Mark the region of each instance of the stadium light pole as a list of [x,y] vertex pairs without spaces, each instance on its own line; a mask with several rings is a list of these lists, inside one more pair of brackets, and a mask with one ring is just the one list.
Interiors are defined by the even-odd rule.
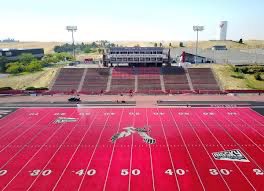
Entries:
[[195,25],[197,26],[193,26],[193,30],[196,32],[197,32],[196,47],[195,62],[196,65],[197,63],[198,49],[198,36],[199,32],[200,32],[204,30],[204,26],[203,26]]
[[66,26],[66,29],[67,31],[72,33],[72,38],[73,52],[74,59],[76,59],[75,52],[75,47],[74,36],[74,32],[78,31],[77,30],[77,26]]

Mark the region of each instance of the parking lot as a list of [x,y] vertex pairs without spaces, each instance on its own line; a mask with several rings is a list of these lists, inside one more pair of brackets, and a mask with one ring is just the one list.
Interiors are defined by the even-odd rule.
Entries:
[[[262,49],[236,49],[220,50],[202,49],[198,49],[198,55],[206,57],[215,60],[216,63],[220,63],[241,64],[255,64],[255,63],[259,64],[263,64],[264,62],[264,50]],[[194,54],[196,53],[195,48],[175,48],[171,49],[171,55],[174,60],[177,56],[180,56],[183,51],[187,52],[188,53]]]

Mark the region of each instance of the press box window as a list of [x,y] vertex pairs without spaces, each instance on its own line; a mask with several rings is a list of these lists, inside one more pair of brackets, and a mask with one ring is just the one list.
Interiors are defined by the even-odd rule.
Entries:
[[8,56],[12,56],[12,52],[5,52],[5,55]]

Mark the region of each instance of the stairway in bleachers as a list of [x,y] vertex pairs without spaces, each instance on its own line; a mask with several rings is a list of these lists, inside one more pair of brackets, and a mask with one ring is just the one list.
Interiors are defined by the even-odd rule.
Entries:
[[183,68],[179,67],[166,67],[162,68],[163,77],[164,81],[165,89],[167,92],[171,91],[186,90],[190,90],[190,88],[186,74],[185,70]]
[[97,94],[103,92],[101,91],[106,91],[110,69],[108,68],[89,68],[84,79],[83,85],[81,89],[82,94],[83,93],[92,94]]
[[211,69],[209,68],[188,68],[188,70],[193,86],[194,90],[220,90],[220,88],[217,82]]
[[138,92],[141,93],[147,93],[152,91],[161,92],[162,92],[160,77],[160,68],[156,67],[139,67],[138,69],[137,67],[138,85]]
[[51,91],[60,92],[71,92],[72,90],[77,91],[78,88],[84,72],[84,69],[82,68],[77,68],[79,69],[73,68],[62,68],[55,81],[51,89]]
[[110,91],[113,93],[127,93],[130,91],[135,91],[135,69],[130,67],[119,67],[121,68],[116,67],[114,69],[113,67],[112,78],[111,87]]

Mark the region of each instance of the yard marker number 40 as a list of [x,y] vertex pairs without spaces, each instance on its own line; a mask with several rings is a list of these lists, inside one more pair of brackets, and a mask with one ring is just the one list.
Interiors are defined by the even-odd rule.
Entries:
[[[176,169],[175,172],[177,175],[181,176],[185,175],[186,172],[188,172],[188,170],[178,169]],[[172,176],[174,173],[172,169],[167,169],[165,172],[165,174]]]
[[[95,169],[92,169],[88,170],[86,174],[89,176],[92,176],[96,174],[96,170]],[[85,174],[85,171],[86,170],[82,169],[78,171],[77,172],[73,171],[75,174],[81,176]]]

